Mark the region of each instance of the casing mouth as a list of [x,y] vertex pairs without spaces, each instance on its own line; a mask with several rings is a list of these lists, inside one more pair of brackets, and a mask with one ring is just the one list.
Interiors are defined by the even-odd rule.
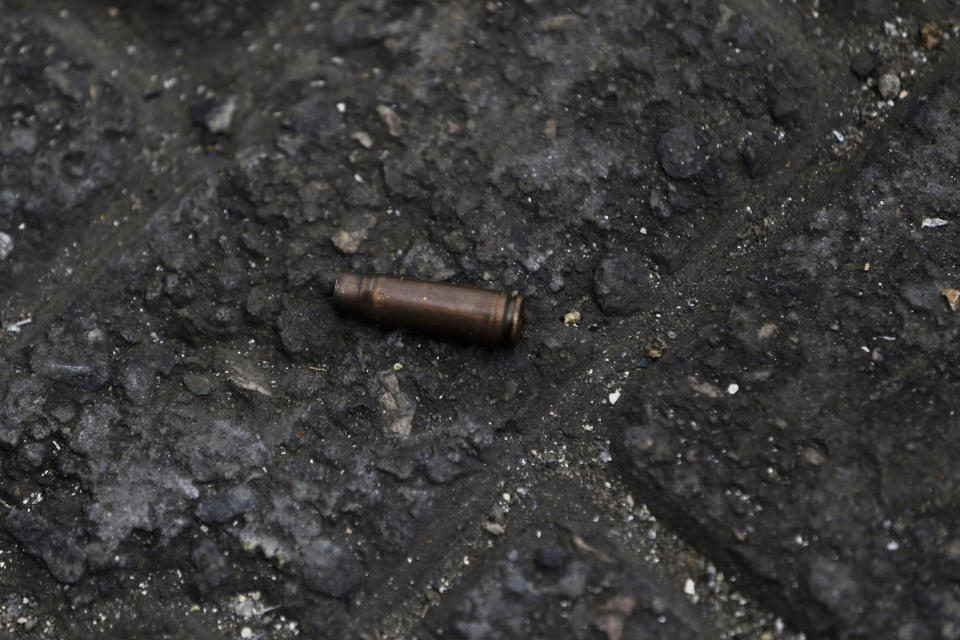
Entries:
[[501,343],[512,346],[516,344],[518,340],[522,321],[522,314],[523,296],[519,294],[510,296],[505,307],[502,323]]
[[353,312],[358,310],[361,300],[361,290],[364,277],[358,274],[346,273],[340,273],[337,278],[335,284],[333,298],[333,306],[336,311]]

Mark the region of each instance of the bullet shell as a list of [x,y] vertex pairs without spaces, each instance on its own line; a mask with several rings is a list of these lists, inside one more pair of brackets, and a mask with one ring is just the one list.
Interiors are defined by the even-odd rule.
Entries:
[[495,345],[513,345],[517,342],[521,321],[522,296],[476,288],[384,275],[339,274],[335,286],[333,304],[336,310],[371,321],[467,339]]

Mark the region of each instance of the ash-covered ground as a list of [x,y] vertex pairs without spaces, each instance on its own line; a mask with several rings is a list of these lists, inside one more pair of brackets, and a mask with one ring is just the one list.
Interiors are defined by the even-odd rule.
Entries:
[[[0,1],[0,636],[15,638],[671,638],[960,639],[960,346],[960,48],[960,7],[955,1],[805,0],[506,2],[144,0],[109,2]],[[337,271],[382,272],[522,292],[526,299],[524,336],[514,349],[495,349],[357,322],[332,313],[330,296]]]

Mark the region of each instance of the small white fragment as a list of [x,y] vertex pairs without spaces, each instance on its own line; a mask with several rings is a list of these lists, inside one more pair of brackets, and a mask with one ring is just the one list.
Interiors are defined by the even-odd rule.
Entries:
[[272,397],[272,393],[261,385],[253,381],[245,379],[236,375],[235,377],[231,378],[232,382],[238,387],[245,390],[260,393],[269,397]]
[[346,111],[346,103],[342,102],[338,102],[337,104],[336,102],[336,109],[337,109],[339,113],[345,113]]
[[241,630],[240,637],[245,640],[253,637],[253,630],[249,627],[244,627]]
[[835,129],[832,132],[837,141],[841,143],[845,142],[845,138],[843,134],[839,131]]
[[608,398],[611,405],[614,405],[619,399],[621,395],[621,391],[622,390],[618,389],[613,392],[609,394]]
[[364,131],[357,131],[351,134],[351,138],[356,141],[365,148],[370,149],[374,143],[372,138],[369,134]]
[[739,385],[736,383],[731,383],[727,388],[727,392],[731,395],[735,395],[739,390]]
[[5,260],[13,250],[14,246],[13,238],[8,234],[0,231],[0,261]]
[[[921,228],[934,228],[944,226],[950,222],[946,220],[941,218],[924,218],[921,225]],[[0,259],[2,259],[2,238],[0,238]]]
[[12,334],[19,334],[22,327],[32,322],[32,318],[26,318],[26,319],[10,324],[6,326],[6,331]]
[[389,134],[394,137],[398,137],[402,132],[402,122],[398,114],[393,109],[386,105],[381,104],[377,108],[377,112],[380,118],[387,126]]
[[228,132],[232,125],[233,119],[237,109],[237,99],[233,96],[229,96],[225,101],[215,106],[211,111],[205,121],[206,126],[210,132],[215,134]]
[[506,530],[504,525],[495,522],[487,521],[482,524],[483,529],[492,535],[496,536],[500,536],[504,535]]
[[689,578],[685,581],[684,588],[684,593],[690,596],[694,596],[696,594],[694,581]]
[[889,551],[895,551],[899,549],[899,544],[895,541],[889,541],[891,542],[887,543],[886,548]]
[[892,100],[897,97],[901,90],[901,83],[899,77],[891,73],[882,75],[879,79],[877,87],[881,97],[889,101],[892,107]]

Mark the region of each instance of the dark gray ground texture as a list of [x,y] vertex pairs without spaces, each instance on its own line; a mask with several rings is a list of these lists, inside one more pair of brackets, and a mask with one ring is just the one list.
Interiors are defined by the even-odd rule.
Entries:
[[[18,638],[834,638],[959,639],[960,626],[960,316],[940,291],[960,288],[960,7],[956,1],[735,0],[548,2],[120,0],[116,3],[0,0],[0,636]],[[328,299],[337,270],[387,272],[523,292],[527,299],[525,335],[515,349],[493,349],[350,321],[332,314]]]

